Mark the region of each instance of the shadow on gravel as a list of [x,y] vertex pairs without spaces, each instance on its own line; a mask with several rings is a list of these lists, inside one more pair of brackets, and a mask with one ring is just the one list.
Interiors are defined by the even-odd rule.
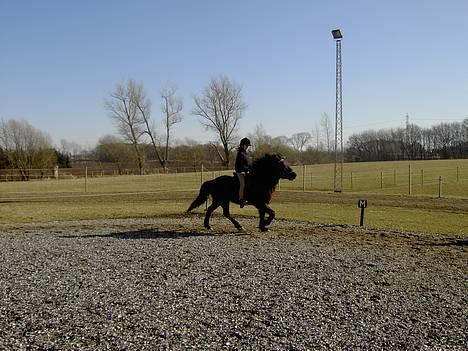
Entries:
[[422,244],[424,245],[431,246],[468,246],[468,239],[456,239],[448,242],[427,243]]
[[213,236],[213,234],[194,231],[186,232],[188,231],[162,231],[155,229],[141,229],[143,230],[120,232],[97,235],[72,235],[62,236],[62,238],[80,238],[84,239],[93,238],[105,238],[107,237],[119,239],[180,239],[189,237],[206,236]]

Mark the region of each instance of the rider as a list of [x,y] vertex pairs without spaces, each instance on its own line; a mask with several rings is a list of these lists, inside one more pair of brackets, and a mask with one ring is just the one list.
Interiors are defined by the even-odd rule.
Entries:
[[235,165],[235,170],[238,177],[240,185],[239,190],[239,198],[240,208],[244,207],[246,201],[244,197],[245,179],[245,175],[249,172],[250,166],[250,161],[247,155],[247,151],[251,144],[249,138],[242,138],[238,150]]

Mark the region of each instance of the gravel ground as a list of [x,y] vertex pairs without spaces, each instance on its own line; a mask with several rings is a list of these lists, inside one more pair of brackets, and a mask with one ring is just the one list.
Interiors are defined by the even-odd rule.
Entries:
[[203,231],[201,215],[164,218],[69,222],[0,227],[0,350],[7,350],[253,350],[393,350],[464,350],[468,349],[467,332],[468,251],[467,238],[415,233],[387,232],[350,226],[323,225],[305,222],[275,221],[270,232],[262,234],[256,230],[257,219],[240,218],[247,231],[242,233],[233,232],[230,222],[216,215],[212,220],[214,231]]

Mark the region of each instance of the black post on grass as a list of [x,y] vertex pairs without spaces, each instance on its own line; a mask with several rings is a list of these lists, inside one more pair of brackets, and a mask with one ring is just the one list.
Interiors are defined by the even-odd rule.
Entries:
[[411,164],[409,164],[408,167],[408,194],[411,195],[412,193],[411,176]]
[[364,211],[367,206],[367,200],[365,199],[359,199],[358,204],[358,208],[360,208],[361,209],[360,214],[360,226],[363,226],[364,220]]
[[442,196],[442,176],[439,176],[438,185],[438,198],[441,198]]

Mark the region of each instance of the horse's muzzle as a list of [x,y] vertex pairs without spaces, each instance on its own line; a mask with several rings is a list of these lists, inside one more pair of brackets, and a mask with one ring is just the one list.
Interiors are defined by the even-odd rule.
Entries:
[[293,180],[296,178],[297,174],[294,172],[292,172],[287,175],[287,179],[292,181]]

